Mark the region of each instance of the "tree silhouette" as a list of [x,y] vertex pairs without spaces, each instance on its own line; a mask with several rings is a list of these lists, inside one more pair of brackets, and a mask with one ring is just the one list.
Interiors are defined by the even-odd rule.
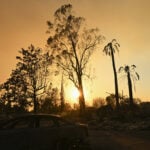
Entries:
[[133,89],[132,91],[133,87],[132,82],[136,81],[134,80],[139,80],[140,78],[139,79],[139,75],[135,70],[136,66],[134,65],[130,65],[132,66],[124,65],[126,66],[121,66],[119,69],[119,73],[124,72],[127,76],[128,86],[129,94],[130,106],[132,107],[134,105],[133,96]]
[[114,38],[113,40],[104,47],[103,51],[106,55],[111,56],[112,60],[112,64],[114,75],[115,88],[115,92],[116,104],[117,110],[119,107],[119,98],[118,85],[118,81],[117,74],[116,70],[115,59],[114,55],[117,50],[119,52],[118,46],[119,48],[120,46]]
[[25,80],[24,72],[18,67],[14,70],[13,70],[11,74],[9,79],[4,83],[1,85],[1,89],[0,90],[3,90],[1,99],[4,101],[6,107],[5,108],[5,112],[8,113],[13,111],[14,107],[18,109],[18,110],[22,112],[27,111],[27,107],[28,107],[30,103],[29,102],[27,99],[27,84]]
[[27,48],[29,49],[22,49],[18,52],[23,56],[18,56],[16,57],[19,61],[17,65],[24,71],[24,74],[26,78],[27,86],[28,84],[27,88],[29,95],[29,97],[33,100],[34,112],[35,113],[37,112],[38,106],[38,99],[39,95],[44,94],[45,92],[46,87],[48,83],[47,80],[47,78],[49,74],[49,70],[48,68],[51,63],[52,63],[52,59],[49,55],[48,53],[43,54],[42,51],[42,49],[38,48],[36,48],[32,45]]
[[99,33],[97,28],[93,29],[87,29],[84,25],[85,19],[81,17],[77,17],[73,15],[72,8],[72,4],[62,5],[59,9],[57,9],[54,15],[54,19],[53,23],[50,21],[47,22],[48,26],[48,34],[50,35],[47,41],[47,43],[51,50],[56,62],[57,66],[63,69],[64,73],[73,83],[80,93],[79,100],[80,107],[80,111],[84,111],[85,107],[85,102],[83,84],[83,77],[86,73],[87,64],[88,64],[90,58],[96,47],[100,42],[103,38]]
[[45,98],[40,100],[40,112],[45,113],[55,113],[59,111],[60,109],[61,102],[60,101],[59,96],[59,92],[57,87],[53,88],[52,87],[52,83],[48,91],[47,92],[47,93]]

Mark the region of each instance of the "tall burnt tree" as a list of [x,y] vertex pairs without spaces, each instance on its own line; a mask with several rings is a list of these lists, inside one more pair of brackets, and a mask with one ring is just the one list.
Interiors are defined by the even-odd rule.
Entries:
[[83,83],[83,76],[86,75],[87,64],[88,64],[90,58],[97,46],[104,37],[103,36],[99,34],[99,32],[97,28],[87,29],[85,25],[85,19],[82,17],[78,17],[74,15],[73,14],[72,5],[70,4],[66,4],[57,9],[54,14],[54,19],[51,23],[51,21],[47,21],[49,38],[48,37],[47,43],[50,49],[50,50],[55,58],[56,64],[63,69],[64,73],[73,83],[80,93],[79,100],[80,107],[80,111],[83,112],[85,108],[85,101]]
[[113,40],[106,45],[103,50],[103,51],[106,55],[110,56],[112,60],[112,64],[114,76],[115,90],[116,105],[117,109],[119,108],[119,93],[118,90],[119,92],[118,85],[118,81],[116,67],[115,60],[115,56],[114,55],[116,51],[119,51],[118,47],[120,47],[120,46],[114,38]]
[[131,108],[134,104],[133,97],[133,83],[135,80],[139,80],[140,79],[139,75],[135,70],[136,66],[134,65],[130,65],[132,66],[124,65],[126,66],[121,66],[119,69],[119,73],[124,72],[126,74],[128,83],[129,96],[130,104]]

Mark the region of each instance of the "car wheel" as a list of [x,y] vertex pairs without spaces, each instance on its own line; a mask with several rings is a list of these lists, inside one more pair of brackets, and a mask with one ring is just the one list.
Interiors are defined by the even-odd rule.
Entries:
[[69,145],[67,150],[80,150],[79,146],[80,147],[81,146],[77,145]]
[[56,146],[56,150],[68,150],[68,143],[66,139],[62,139],[58,141],[57,140]]
[[79,150],[79,144],[78,144],[74,142],[70,142],[72,141],[65,139],[61,139],[63,140],[58,141],[56,145],[56,150]]
[[83,141],[85,142],[81,141],[83,140],[78,139],[74,140],[71,142],[70,141],[69,147],[70,148],[66,150],[91,150],[90,145],[88,141],[87,142]]
[[69,143],[68,148],[68,150],[80,150],[80,143],[81,145],[80,140],[77,140],[77,139]]

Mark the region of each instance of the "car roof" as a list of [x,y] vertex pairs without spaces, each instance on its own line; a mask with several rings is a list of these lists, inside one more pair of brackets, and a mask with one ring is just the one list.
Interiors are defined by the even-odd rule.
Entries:
[[18,118],[22,118],[35,117],[44,117],[57,118],[61,118],[61,116],[60,115],[50,114],[43,114],[40,113],[36,114],[25,114],[17,115],[11,118],[14,118],[12,119]]
[[22,119],[29,118],[47,118],[58,119],[62,119],[60,115],[52,114],[40,114],[42,113],[35,114],[29,113],[31,114],[25,114],[17,115],[11,116],[13,117],[6,120],[2,123],[1,122],[0,127],[8,123],[9,122],[13,121],[14,120]]

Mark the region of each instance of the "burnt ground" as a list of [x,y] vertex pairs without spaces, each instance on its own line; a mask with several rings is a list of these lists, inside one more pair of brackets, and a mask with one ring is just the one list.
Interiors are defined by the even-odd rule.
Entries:
[[95,111],[89,111],[88,115],[86,115],[91,117],[87,122],[87,123],[89,127],[89,140],[90,146],[92,150],[150,150],[150,104],[149,102],[147,103],[143,103],[138,106],[137,106],[132,109],[129,108],[131,107],[123,107],[121,110],[117,111],[111,109],[107,106],[102,107]]
[[91,150],[150,150],[150,130],[142,131],[118,131],[108,130],[110,131],[102,130],[91,130],[90,128],[89,133],[89,138],[90,146]]

